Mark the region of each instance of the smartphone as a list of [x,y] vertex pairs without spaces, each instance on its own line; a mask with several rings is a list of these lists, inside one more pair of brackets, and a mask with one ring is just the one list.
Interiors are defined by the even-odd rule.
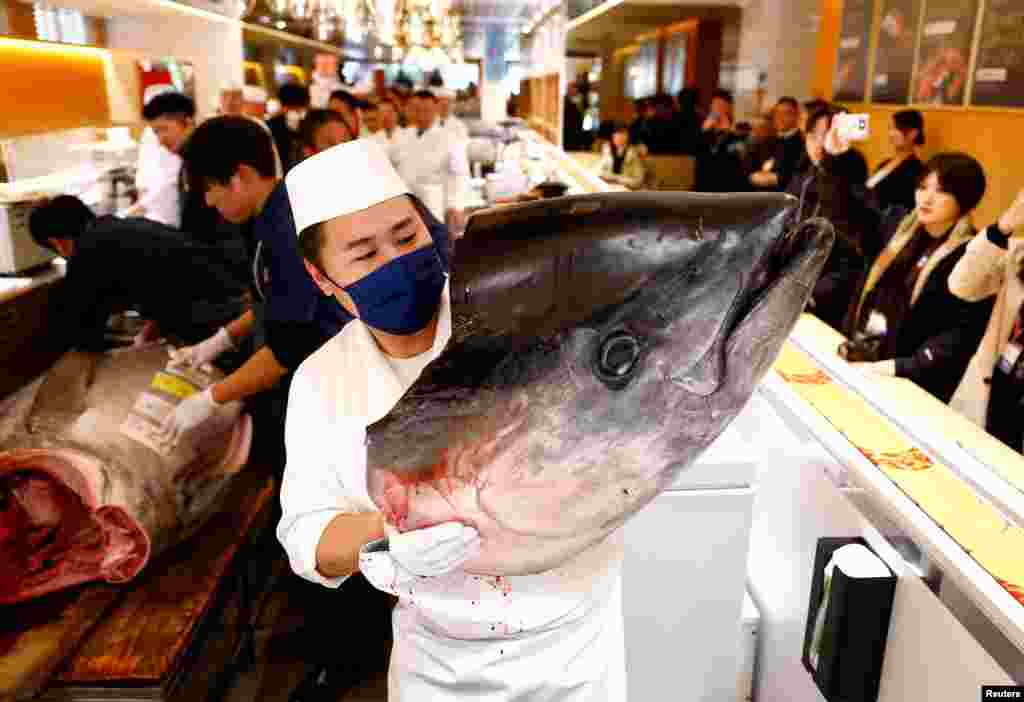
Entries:
[[866,114],[851,114],[843,113],[835,116],[836,127],[840,137],[849,142],[864,141],[868,139],[870,135],[870,115]]

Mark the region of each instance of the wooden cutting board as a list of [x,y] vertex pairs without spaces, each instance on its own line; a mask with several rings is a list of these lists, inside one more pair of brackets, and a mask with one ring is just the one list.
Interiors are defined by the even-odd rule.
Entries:
[[0,607],[0,702],[31,699],[42,690],[53,674],[76,649],[84,637],[115,604],[123,594],[123,588],[104,584],[93,584],[23,604]]
[[59,685],[78,685],[110,681],[159,684],[171,675],[173,667],[190,643],[200,620],[214,601],[220,584],[228,577],[233,562],[260,514],[264,515],[274,493],[272,482],[264,474],[254,471],[241,474],[224,504],[228,506],[213,516],[197,535],[159,558],[131,585],[116,587],[99,582],[25,603],[0,608],[0,702],[31,699],[50,683],[54,673],[64,668],[52,683]]

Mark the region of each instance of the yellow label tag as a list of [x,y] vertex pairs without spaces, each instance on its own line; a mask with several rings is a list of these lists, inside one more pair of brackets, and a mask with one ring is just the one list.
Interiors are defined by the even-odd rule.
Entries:
[[151,386],[152,389],[160,391],[183,400],[189,397],[197,392],[196,387],[181,378],[163,372],[159,372],[154,376]]

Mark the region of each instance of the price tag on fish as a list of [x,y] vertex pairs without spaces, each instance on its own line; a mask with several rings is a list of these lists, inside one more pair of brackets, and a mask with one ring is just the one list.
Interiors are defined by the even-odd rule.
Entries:
[[158,425],[153,423],[144,417],[131,412],[122,424],[120,430],[123,435],[143,445],[164,457],[170,456],[174,448],[162,438]]

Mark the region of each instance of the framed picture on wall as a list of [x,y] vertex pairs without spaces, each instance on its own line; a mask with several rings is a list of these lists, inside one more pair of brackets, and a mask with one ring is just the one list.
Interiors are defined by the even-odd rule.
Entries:
[[874,9],[874,0],[846,0],[843,6],[842,25],[840,34],[837,66],[833,82],[834,99],[843,102],[862,102],[866,96],[869,37]]
[[917,67],[913,85],[912,102],[937,105],[962,105],[964,101],[972,45],[978,8],[978,0],[926,0]]
[[881,0],[881,20],[875,53],[874,72],[872,80],[872,102],[883,104],[906,104],[910,98],[917,35],[921,16],[921,0]]
[[1024,4],[1019,0],[987,0],[980,38],[971,103],[978,106],[1024,107]]

